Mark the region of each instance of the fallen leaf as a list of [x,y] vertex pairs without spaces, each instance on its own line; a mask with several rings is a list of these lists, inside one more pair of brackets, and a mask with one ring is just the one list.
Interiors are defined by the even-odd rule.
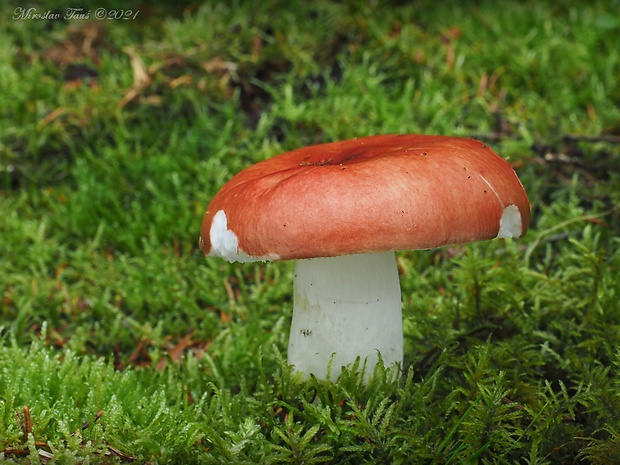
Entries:
[[156,369],[160,371],[164,369],[167,365],[169,359],[174,362],[179,361],[182,357],[187,348],[191,346],[192,340],[193,332],[189,332],[172,348],[168,350],[168,357],[163,357],[157,362]]

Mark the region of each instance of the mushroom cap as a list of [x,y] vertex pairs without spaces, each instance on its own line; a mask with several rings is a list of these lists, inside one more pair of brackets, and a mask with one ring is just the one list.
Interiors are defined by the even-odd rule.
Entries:
[[311,146],[287,152],[256,164],[238,173],[215,195],[208,207],[201,227],[200,248],[207,255],[220,256],[232,261],[278,260],[324,257],[395,250],[423,249],[502,237],[521,237],[527,229],[531,210],[526,193],[511,165],[480,141],[455,137],[405,134],[401,135],[378,135]]

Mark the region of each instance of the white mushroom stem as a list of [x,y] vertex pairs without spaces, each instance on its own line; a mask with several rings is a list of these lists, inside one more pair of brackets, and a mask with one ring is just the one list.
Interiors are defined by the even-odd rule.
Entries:
[[294,282],[294,307],[288,352],[288,360],[295,370],[307,376],[311,373],[321,380],[328,377],[328,367],[333,354],[330,378],[335,379],[341,372],[341,368],[354,362],[357,357],[366,362],[366,377],[372,374],[380,353],[386,367],[394,364],[402,365],[403,354],[402,306],[399,279],[394,252],[299,260],[296,264]]

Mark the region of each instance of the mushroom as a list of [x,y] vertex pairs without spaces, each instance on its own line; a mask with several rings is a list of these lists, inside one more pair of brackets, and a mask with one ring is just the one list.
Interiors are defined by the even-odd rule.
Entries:
[[340,374],[342,367],[360,358],[370,374],[380,357],[385,365],[403,365],[402,303],[395,254],[397,250],[425,249],[490,239],[520,237],[527,229],[530,217],[529,199],[512,167],[482,142],[458,137],[404,134],[371,136],[312,146],[290,151],[258,163],[240,172],[221,188],[209,205],[202,224],[199,245],[205,255],[222,257],[232,262],[297,260],[294,272],[294,304],[287,359],[297,372],[322,379]]

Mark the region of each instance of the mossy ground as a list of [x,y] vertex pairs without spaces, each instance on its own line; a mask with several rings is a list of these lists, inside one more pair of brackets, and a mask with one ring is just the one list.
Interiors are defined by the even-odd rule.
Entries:
[[[104,2],[88,8],[90,20],[19,18],[19,7],[66,14],[67,2],[11,2],[0,9],[0,455],[3,463],[213,463],[620,464],[620,18],[618,1],[504,2],[198,2]],[[405,318],[405,368],[396,381],[380,369],[366,386],[357,366],[337,380],[300,382],[287,370],[285,353],[291,312],[292,264],[231,264],[203,258],[196,245],[202,214],[212,194],[237,171],[267,157],[300,146],[372,134],[405,132],[480,137],[514,165],[531,199],[532,223],[526,238],[398,254]],[[96,19],[96,8],[104,8],[111,19]]]

